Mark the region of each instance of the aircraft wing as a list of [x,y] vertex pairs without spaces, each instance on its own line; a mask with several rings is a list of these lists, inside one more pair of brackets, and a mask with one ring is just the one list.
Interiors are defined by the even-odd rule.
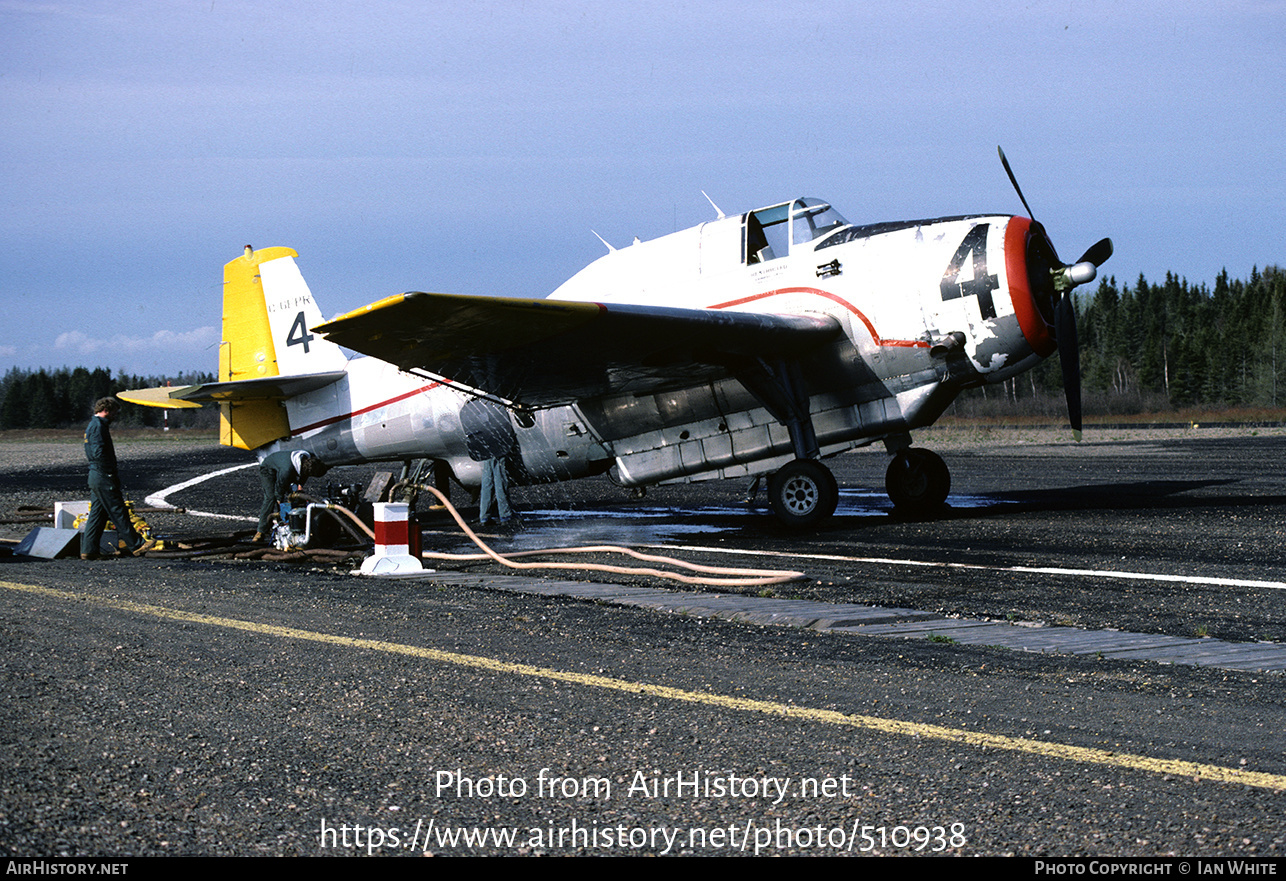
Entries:
[[202,403],[219,402],[270,400],[282,400],[329,385],[345,375],[344,371],[289,376],[274,376],[232,381],[175,387],[159,387],[124,391],[117,394],[122,400],[146,406],[174,409],[200,407]]
[[749,358],[797,355],[829,342],[842,332],[836,319],[823,315],[787,315],[567,301],[410,292],[382,300],[312,329],[331,341],[407,369],[417,368],[532,406],[547,406],[612,393],[645,393],[727,376]]

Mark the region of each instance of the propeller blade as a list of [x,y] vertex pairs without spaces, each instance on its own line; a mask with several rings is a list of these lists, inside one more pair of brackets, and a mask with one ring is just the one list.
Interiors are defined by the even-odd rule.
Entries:
[[1090,262],[1096,266],[1100,266],[1108,260],[1113,254],[1113,245],[1110,238],[1104,238],[1090,247],[1080,259],[1078,263]]
[[1080,442],[1082,435],[1081,379],[1079,365],[1079,353],[1076,329],[1076,317],[1070,294],[1066,294],[1060,300],[1055,309],[1055,327],[1066,396],[1069,420],[1075,441]]
[[1013,172],[1004,153],[1002,148],[998,145],[997,147],[1000,159],[1013,187],[1018,195],[1027,212],[1029,217],[1034,220],[1034,215],[1024,196]]

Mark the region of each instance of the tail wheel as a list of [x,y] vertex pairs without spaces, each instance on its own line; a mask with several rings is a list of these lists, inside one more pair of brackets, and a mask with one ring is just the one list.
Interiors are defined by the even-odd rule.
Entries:
[[945,462],[937,454],[925,449],[911,448],[897,452],[886,471],[886,488],[891,501],[900,512],[919,514],[930,513],[943,505],[950,490],[950,474]]
[[824,520],[833,514],[838,502],[838,485],[832,473],[824,465],[814,460],[794,460],[774,473],[769,482],[769,500],[775,515],[787,526],[798,528],[812,525]]

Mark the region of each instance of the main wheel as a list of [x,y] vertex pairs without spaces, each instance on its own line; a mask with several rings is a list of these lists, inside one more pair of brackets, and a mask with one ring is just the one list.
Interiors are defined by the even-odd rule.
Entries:
[[934,452],[919,448],[909,448],[897,452],[886,471],[886,487],[889,497],[900,512],[916,514],[930,513],[942,506],[948,496],[950,488],[950,474],[945,462]]
[[768,488],[769,500],[775,515],[785,524],[793,528],[810,526],[827,518],[834,512],[838,501],[838,487],[832,472],[816,460],[796,460],[785,465],[772,475]]

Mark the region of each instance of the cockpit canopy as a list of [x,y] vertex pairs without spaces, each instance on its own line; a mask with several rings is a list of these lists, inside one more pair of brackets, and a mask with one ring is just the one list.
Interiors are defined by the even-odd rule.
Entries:
[[800,198],[792,201],[747,213],[743,238],[743,258],[747,264],[755,264],[786,256],[792,247],[807,244],[849,223],[826,202],[813,198]]

